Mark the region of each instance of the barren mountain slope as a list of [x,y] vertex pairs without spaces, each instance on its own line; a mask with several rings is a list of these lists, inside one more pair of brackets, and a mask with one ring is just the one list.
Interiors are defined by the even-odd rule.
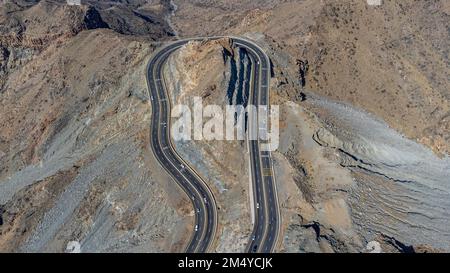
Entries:
[[[65,0],[7,0],[0,3],[0,251],[65,251],[70,241],[80,242],[83,252],[182,251],[193,229],[193,212],[189,201],[152,156],[149,147],[149,123],[151,119],[145,80],[145,66],[155,48],[177,36],[242,35],[257,42],[268,54],[272,62],[271,103],[280,105],[280,147],[273,155],[282,220],[281,236],[276,250],[282,252],[367,252],[368,243],[378,242],[383,252],[449,251],[450,233],[450,164],[449,31],[450,6],[446,0],[386,1],[380,6],[368,6],[364,0],[180,1],[117,0],[85,1],[81,7],[65,5]],[[209,182],[219,206],[219,229],[213,251],[242,251],[251,233],[248,164],[245,142],[191,141],[175,143],[179,153]],[[171,57],[164,71],[174,103],[191,103],[193,95],[202,97],[205,104],[237,104],[245,101],[245,93],[236,92],[242,73],[249,72],[248,59],[225,39],[218,42],[190,43]]]
[[[175,1],[179,9],[171,19],[180,36],[211,35],[244,35],[258,42],[268,52],[273,64],[272,92],[271,103],[281,105],[281,141],[275,163],[283,221],[283,242],[279,251],[324,252],[366,251],[366,244],[373,240],[380,243],[384,252],[432,251],[432,247],[447,250],[449,241],[448,214],[449,183],[447,178],[450,171],[449,152],[449,107],[448,24],[449,8],[446,1],[384,1],[382,6],[368,6],[366,1],[268,1],[256,7],[249,1],[211,1]],[[209,24],[200,24],[204,19]],[[423,143],[429,148],[416,144]]]
[[[205,3],[204,1],[174,1],[179,6],[173,20],[179,34],[185,36],[204,35],[205,30],[208,35],[239,34],[248,34],[255,38],[261,38],[261,43],[267,43],[267,48],[273,49],[272,57],[276,67],[283,70],[280,82],[292,84],[284,87],[290,99],[296,99],[300,81],[299,61],[309,64],[309,69],[305,76],[305,88],[315,93],[341,101],[349,102],[381,117],[391,126],[412,139],[418,139],[439,154],[449,153],[449,78],[450,74],[448,54],[449,42],[448,24],[450,15],[448,1],[383,1],[382,6],[370,6],[363,0],[295,1],[280,1],[274,0],[256,4],[252,1],[214,1]],[[197,21],[209,22],[206,24],[192,23]]]
[[[150,111],[144,74],[147,62],[154,48],[151,43],[138,37],[127,37],[107,29],[86,30],[88,26],[101,27],[94,24],[98,18],[86,17],[87,6],[69,7],[49,1],[42,1],[36,5],[11,13],[6,11],[16,8],[2,3],[2,32],[9,35],[2,35],[3,58],[1,62],[3,85],[0,90],[0,251],[64,251],[69,241],[81,242],[81,251],[91,252],[108,251],[148,251],[153,252],[182,251],[192,228],[191,205],[180,189],[170,179],[152,156],[149,147],[149,133]],[[158,31],[160,25],[155,25],[153,30]],[[51,13],[60,15],[51,17]]]

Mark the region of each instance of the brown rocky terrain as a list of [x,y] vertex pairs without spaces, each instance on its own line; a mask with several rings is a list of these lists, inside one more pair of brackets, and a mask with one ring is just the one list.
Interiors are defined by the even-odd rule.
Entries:
[[347,1],[264,1],[257,3],[253,1],[174,1],[178,6],[178,15],[173,20],[178,32],[183,36],[235,34],[251,34],[256,38],[262,35],[267,47],[273,50],[273,58],[278,68],[283,69],[282,83],[290,83],[289,87],[284,87],[290,98],[295,98],[298,91],[299,76],[299,61],[308,62],[309,69],[305,76],[305,89],[339,101],[344,101],[365,109],[381,117],[391,126],[412,139],[417,139],[440,154],[449,153],[448,116],[449,112],[449,94],[448,25],[449,9],[447,1],[386,1],[380,6],[370,6],[364,1],[357,0]]
[[[277,157],[276,168],[284,223],[282,251],[328,252],[365,251],[366,244],[373,240],[379,242],[383,251],[418,251],[424,244],[445,250],[448,245],[448,219],[446,197],[449,193],[448,176],[450,168],[448,122],[449,101],[448,30],[448,3],[444,1],[383,1],[382,6],[370,6],[364,1],[265,1],[257,4],[253,1],[174,1],[179,8],[172,21],[179,36],[230,35],[244,35],[262,45],[272,60],[274,73],[271,103],[281,104],[282,113],[281,134],[282,140]],[[318,136],[331,129],[332,140],[323,141]],[[417,143],[425,144],[430,150],[405,140],[402,135]],[[401,184],[403,180],[417,185],[405,188]],[[333,105],[333,100],[346,103],[342,107]],[[441,184],[439,193],[432,188]],[[425,226],[434,232],[424,232]],[[379,222],[390,228],[380,227]]]
[[[145,81],[145,67],[153,51],[163,43],[176,37],[220,35],[239,35],[254,40],[266,51],[272,61],[271,103],[280,105],[280,147],[274,154],[282,227],[277,252],[370,252],[370,242],[376,242],[384,252],[420,252],[449,251],[450,150],[449,31],[450,5],[445,1],[383,1],[382,6],[370,6],[363,0],[296,1],[292,0],[236,1],[204,0],[174,1],[84,1],[82,6],[67,6],[64,1],[38,1],[10,0],[0,3],[0,252],[40,251],[63,252],[71,241],[80,242],[82,252],[154,252],[181,251],[193,227],[192,207],[186,197],[154,159],[149,148],[149,124],[151,117]],[[191,141],[175,143],[178,151],[210,184],[219,206],[219,228],[213,251],[242,252],[252,229],[249,194],[248,156],[244,142]],[[247,70],[246,56],[233,47],[227,40],[190,43],[172,56],[164,70],[173,103],[190,103],[193,96],[201,96],[205,104],[223,105],[243,100],[229,90],[234,65]]]
[[[1,202],[0,251],[65,251],[68,241],[80,241],[83,251],[91,252],[106,251],[181,251],[192,226],[191,207],[187,199],[160,167],[149,151],[149,127],[150,117],[144,73],[147,62],[155,46],[151,43],[152,39],[162,39],[159,35],[144,38],[126,36],[95,23],[98,18],[87,18],[92,6],[70,7],[50,1],[41,1],[35,5],[24,6],[20,4],[4,3],[0,5],[3,59],[0,66],[3,70],[0,97],[0,196]],[[161,26],[154,23],[153,31],[161,34]],[[51,12],[59,16],[48,16]]]

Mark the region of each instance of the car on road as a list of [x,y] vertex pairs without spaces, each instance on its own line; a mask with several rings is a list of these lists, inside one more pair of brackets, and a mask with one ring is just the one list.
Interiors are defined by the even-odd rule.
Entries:
[[252,248],[252,252],[256,252],[258,247],[259,246],[255,244]]

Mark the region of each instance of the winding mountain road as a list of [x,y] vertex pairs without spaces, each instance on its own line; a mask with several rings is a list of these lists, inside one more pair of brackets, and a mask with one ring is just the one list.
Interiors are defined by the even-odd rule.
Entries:
[[[189,197],[194,207],[195,213],[195,229],[185,250],[187,252],[207,252],[213,243],[217,227],[217,209],[214,197],[206,182],[177,153],[170,138],[170,111],[171,107],[170,98],[164,85],[162,68],[170,54],[192,40],[216,39],[221,37],[212,37],[208,38],[198,38],[176,41],[164,47],[155,53],[147,65],[147,81],[150,100],[152,107],[152,117],[150,138],[153,153],[161,165],[171,176]],[[252,181],[254,219],[254,228],[247,247],[247,252],[272,252],[276,244],[280,228],[280,217],[275,178],[273,174],[273,165],[270,152],[260,150],[262,140],[248,140]],[[257,105],[269,105],[270,62],[266,54],[253,42],[239,38],[232,37],[233,44],[246,50],[252,63],[252,73],[249,104]]]

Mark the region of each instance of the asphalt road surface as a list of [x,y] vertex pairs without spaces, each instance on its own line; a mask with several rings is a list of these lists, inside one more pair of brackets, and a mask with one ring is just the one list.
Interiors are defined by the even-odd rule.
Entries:
[[[189,243],[186,248],[185,252],[207,252],[213,243],[217,227],[217,209],[213,194],[203,179],[176,153],[170,138],[170,99],[165,88],[162,73],[162,68],[170,54],[191,40],[215,39],[220,37],[213,37],[209,38],[197,38],[177,41],[168,45],[156,52],[149,62],[147,70],[147,81],[150,100],[152,107],[151,136],[151,145],[153,153],[162,166],[190,198],[195,210],[195,227]],[[254,222],[254,228],[247,247],[247,252],[273,252],[278,237],[280,222],[280,216],[271,156],[270,152],[260,151],[261,140],[249,140],[249,144],[255,217]],[[250,87],[250,104],[257,105],[269,105],[270,62],[266,54],[254,43],[240,38],[232,38],[235,45],[246,50],[252,62],[252,75]]]

